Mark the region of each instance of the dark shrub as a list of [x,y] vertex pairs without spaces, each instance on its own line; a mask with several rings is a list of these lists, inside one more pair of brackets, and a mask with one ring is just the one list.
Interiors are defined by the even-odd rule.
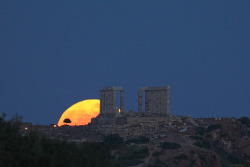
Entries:
[[218,146],[220,142],[218,141],[220,140],[216,140],[212,142],[213,146]]
[[156,152],[151,155],[153,156],[159,156],[163,154],[160,152]]
[[221,160],[222,166],[232,166],[232,164],[239,164],[243,162],[234,155],[225,151],[222,149],[218,147],[215,147],[214,149],[216,153],[220,156]]
[[207,128],[205,130],[206,132],[210,132],[221,128],[221,125],[219,124],[213,124],[211,125]]
[[163,162],[158,159],[157,159],[154,165],[147,166],[150,167],[170,167],[167,165]]
[[211,134],[207,134],[206,137],[208,138],[212,138]]
[[141,136],[139,137],[140,143],[145,143],[149,142],[149,138],[148,138],[144,136]]
[[191,139],[200,140],[204,139],[200,136],[190,136]]
[[246,135],[246,133],[245,132],[241,132],[241,137],[247,136]]
[[161,144],[161,147],[165,149],[179,149],[181,147],[180,144],[177,143],[165,142]]
[[122,166],[133,166],[143,163],[143,161],[139,159],[134,159],[130,160],[125,160],[121,161]]
[[205,163],[206,163],[206,159],[204,155],[200,154],[199,155],[200,160],[201,160]]
[[128,148],[128,150],[125,154],[118,158],[118,160],[121,164],[123,166],[134,166],[138,164],[142,163],[144,162],[140,159],[144,159],[145,158],[149,155],[148,150],[149,152],[148,148],[144,148],[132,147],[133,148]]
[[181,154],[181,155],[175,157],[174,159],[174,163],[177,164],[183,160],[187,160],[188,158],[189,157],[185,154]]
[[202,127],[197,127],[196,130],[196,135],[204,136],[202,135],[205,133],[205,129]]
[[240,120],[240,122],[248,127],[250,127],[250,121],[248,117],[242,117],[238,119],[239,122]]
[[140,148],[134,147],[136,148],[129,149],[129,153],[121,158],[122,159],[130,160],[133,159],[141,159],[145,158],[149,155],[148,150],[149,152],[148,148]]
[[138,138],[130,139],[126,141],[127,144],[130,143],[140,144],[149,142],[149,138],[148,138],[144,136],[139,136]]
[[104,144],[112,146],[120,146],[123,142],[123,138],[119,136],[121,135],[118,134],[112,134],[105,136],[104,141],[103,139]]
[[210,149],[210,143],[206,141],[198,141],[194,142],[194,145],[198,147],[203,148]]
[[71,120],[68,118],[66,118],[66,120],[65,118],[63,122],[66,123],[71,123]]

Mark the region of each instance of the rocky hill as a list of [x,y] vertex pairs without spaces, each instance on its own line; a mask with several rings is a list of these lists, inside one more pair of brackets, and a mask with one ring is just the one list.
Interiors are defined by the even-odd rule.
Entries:
[[[166,128],[161,121],[158,125],[160,135],[159,133],[149,136],[137,137],[128,139],[125,141],[126,145],[117,149],[114,153],[118,160],[120,160],[124,166],[135,166],[139,167],[148,166],[174,166],[201,167],[239,166],[245,166],[250,159],[250,129],[248,124],[242,120],[223,118],[225,119],[197,119],[192,121],[197,125],[189,126],[180,130],[179,126],[176,130],[162,131]],[[182,118],[182,123],[187,123],[190,118]],[[143,129],[141,124],[136,127]],[[147,128],[151,131],[150,127],[147,123]],[[156,124],[152,127],[156,128]]]
[[103,142],[105,138],[110,137],[109,144],[115,143],[119,140],[111,135],[118,136],[124,140],[113,148],[112,154],[121,165],[122,166],[150,167],[173,166],[197,167],[244,166],[249,166],[250,154],[250,121],[246,116],[239,119],[231,118],[202,118],[196,119],[189,117],[177,117],[173,116],[167,119],[147,118],[136,118],[128,124],[124,125],[92,125],[76,127],[70,127],[66,126],[62,127],[49,127],[45,130],[39,131],[51,138],[58,137],[77,142],[91,141],[98,142]]

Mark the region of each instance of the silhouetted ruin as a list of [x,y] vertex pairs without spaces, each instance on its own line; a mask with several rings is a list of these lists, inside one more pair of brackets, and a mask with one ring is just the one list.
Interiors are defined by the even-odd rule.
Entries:
[[[124,166],[150,166],[167,166],[166,164],[173,166],[202,166],[206,167],[215,166],[241,166],[245,163],[249,162],[250,152],[250,121],[248,117],[242,117],[238,119],[232,117],[228,118],[193,118],[190,116],[177,116],[170,114],[170,98],[169,96],[170,90],[169,86],[155,87],[143,87],[138,92],[138,112],[124,110],[124,91],[122,87],[104,87],[100,92],[100,113],[97,117],[92,119],[90,124],[83,126],[70,126],[66,124],[60,127],[54,124],[48,126],[44,125],[32,125],[32,123],[22,123],[18,131],[25,137],[30,131],[34,131],[38,134],[47,136],[52,139],[66,139],[66,141],[84,144],[86,142],[102,142],[116,149],[112,154]],[[119,93],[120,106],[116,99]],[[65,123],[70,120],[66,117]]]
[[[170,95],[169,97],[170,90],[170,86],[150,87],[144,87],[139,90],[138,95],[138,108],[139,112],[132,112],[134,111],[126,112],[124,110],[124,91],[122,87],[108,86],[110,87],[104,87],[100,92],[100,113],[98,117],[92,119],[91,124],[108,125],[121,125],[130,123],[141,120],[142,121],[151,117],[159,117],[159,119],[165,118],[170,115]],[[116,101],[116,95],[117,91],[120,91],[120,107],[118,108]],[[143,110],[143,99],[142,95],[144,90],[145,92],[145,113]],[[135,121],[135,117],[141,117],[137,118]]]
[[[121,113],[122,112],[124,111],[124,91],[122,87],[116,87],[112,86],[110,87],[104,87],[100,92],[100,116],[103,117],[114,117],[118,115],[119,113],[119,108]],[[116,92],[119,91],[120,91],[120,108],[117,107],[116,100]]]
[[163,86],[161,87],[145,87],[141,88],[138,92],[138,112],[142,113],[143,112],[142,105],[142,92],[145,91],[145,113],[148,115],[162,116],[166,116],[170,114],[170,95],[169,97],[170,87],[168,86]]

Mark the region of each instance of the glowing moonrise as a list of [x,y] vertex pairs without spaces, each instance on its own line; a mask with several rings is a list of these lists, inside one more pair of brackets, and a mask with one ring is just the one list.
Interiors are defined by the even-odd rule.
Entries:
[[[100,111],[100,100],[96,99],[91,99],[87,100],[81,101],[73,105],[66,110],[62,115],[58,122],[58,126],[61,126],[66,124],[70,126],[86,125],[91,122],[91,119],[96,117],[99,115]],[[68,123],[65,123],[64,119],[68,119],[72,122]]]

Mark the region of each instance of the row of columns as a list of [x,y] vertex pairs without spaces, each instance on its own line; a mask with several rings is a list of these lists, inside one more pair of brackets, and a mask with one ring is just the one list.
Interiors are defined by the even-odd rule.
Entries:
[[[145,112],[147,113],[152,112],[156,113],[159,112],[170,114],[170,110],[169,95],[170,88],[169,86],[166,86],[162,87],[145,87],[141,88],[138,92],[138,112],[142,113],[143,111],[143,101],[142,99],[143,95],[143,91],[145,91]],[[117,115],[117,111],[118,109],[116,103],[116,92],[120,90],[120,107],[121,113],[124,112],[124,90],[120,87],[104,87],[100,92],[100,113],[103,114],[109,114],[116,113]],[[159,106],[163,106],[160,109]],[[151,110],[153,111],[148,111]]]

